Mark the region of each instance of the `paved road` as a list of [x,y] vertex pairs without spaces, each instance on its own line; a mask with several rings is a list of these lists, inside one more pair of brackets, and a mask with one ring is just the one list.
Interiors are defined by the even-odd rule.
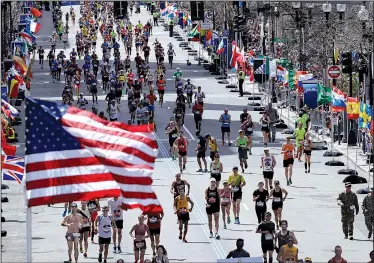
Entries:
[[[204,192],[209,183],[209,175],[195,172],[198,167],[193,151],[197,142],[194,133],[193,115],[187,114],[184,128],[190,141],[188,165],[183,177],[192,184],[191,198],[196,202],[196,210],[192,211],[187,245],[180,242],[172,208],[172,199],[168,189],[178,169],[177,162],[171,161],[168,151],[167,137],[163,131],[174,105],[175,93],[168,84],[165,107],[156,109],[156,122],[159,128],[157,133],[160,149],[155,171],[153,186],[164,208],[166,216],[162,224],[161,243],[167,248],[171,262],[213,262],[218,258],[224,258],[230,250],[235,247],[235,241],[238,237],[245,239],[245,248],[254,256],[261,256],[260,235],[255,233],[257,221],[252,202],[252,193],[262,178],[259,161],[263,148],[260,130],[256,129],[253,138],[255,142],[252,156],[249,160],[249,168],[244,175],[247,185],[244,190],[241,212],[241,225],[228,225],[228,230],[220,230],[221,240],[210,239],[205,212]],[[333,256],[333,250],[336,244],[343,246],[343,256],[350,262],[363,262],[368,260],[368,254],[372,249],[372,243],[366,238],[367,234],[361,213],[355,220],[355,241],[344,240],[341,228],[339,209],[336,204],[336,197],[344,188],[342,181],[344,177],[337,174],[337,168],[324,166],[326,159],[321,152],[313,152],[312,173],[305,175],[303,163],[296,163],[294,171],[293,187],[286,187],[289,197],[284,206],[284,219],[288,220],[290,230],[294,230],[299,242],[300,259],[310,255],[315,262],[326,261]],[[202,86],[206,96],[204,119],[202,129],[202,134],[208,133],[220,139],[220,131],[218,118],[226,106],[234,121],[232,126],[233,138],[239,128],[239,114],[248,102],[247,98],[238,98],[236,93],[230,93],[223,85],[219,85],[214,78],[197,65],[186,66],[187,53],[178,48],[178,43],[159,27],[154,29],[154,34],[151,38],[151,44],[156,37],[165,46],[171,41],[176,46],[177,60],[185,78],[190,78],[193,84]],[[33,208],[33,262],[60,262],[67,259],[64,235],[65,230],[60,224],[63,207],[60,203],[51,207],[41,207]],[[25,218],[22,188],[15,184],[9,183],[11,189],[5,191],[11,202],[3,205],[4,215],[9,221],[3,224],[3,228],[9,231],[8,236],[3,241],[2,262],[21,262],[25,260]],[[58,100],[64,84],[50,83],[51,79],[45,70],[36,69],[34,82],[31,93],[33,97]],[[109,263],[122,257],[126,262],[133,260],[132,242],[127,233],[135,222],[140,211],[131,211],[126,213],[123,242],[121,255],[110,254]],[[219,147],[224,167],[223,180],[229,176],[232,166],[238,165],[236,147]],[[277,142],[269,145],[270,151],[274,154],[279,165],[275,169],[276,177],[284,187],[286,183],[281,165],[280,145],[285,139],[279,132]],[[97,245],[89,245],[89,256],[87,260],[81,258],[81,262],[96,262]],[[51,22],[50,14],[46,13],[43,18],[43,28],[41,35],[49,36],[46,24]],[[150,18],[143,9],[141,15],[135,15],[131,18],[134,24],[140,19],[143,23]],[[123,105],[120,120],[126,122],[129,117]],[[251,112],[254,121],[258,121],[260,117],[259,112]],[[102,111],[106,107],[102,96],[99,104]],[[167,78],[171,79],[173,70],[167,70]],[[77,32],[74,26],[70,32]],[[152,55],[151,64],[156,60]],[[62,9],[68,10],[69,6]]]

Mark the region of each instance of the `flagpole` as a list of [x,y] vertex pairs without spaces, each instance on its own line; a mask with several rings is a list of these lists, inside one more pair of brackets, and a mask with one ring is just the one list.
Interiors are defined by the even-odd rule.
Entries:
[[26,261],[27,263],[31,263],[32,261],[32,213],[31,208],[28,207],[26,213]]

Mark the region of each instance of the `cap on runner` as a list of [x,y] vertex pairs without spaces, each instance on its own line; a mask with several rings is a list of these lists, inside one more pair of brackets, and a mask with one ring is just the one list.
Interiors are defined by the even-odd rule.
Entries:
[[264,148],[264,152],[269,151],[269,148]]
[[266,212],[265,215],[265,217],[271,217],[271,213],[270,212]]
[[234,166],[232,170],[238,170],[238,167],[236,166]]
[[222,181],[223,185],[228,184],[227,180],[224,180]]
[[214,178],[210,178],[210,182],[216,182],[216,179]]

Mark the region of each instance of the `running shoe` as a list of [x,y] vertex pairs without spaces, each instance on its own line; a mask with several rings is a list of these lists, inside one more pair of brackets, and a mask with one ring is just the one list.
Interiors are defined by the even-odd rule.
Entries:
[[291,181],[287,180],[287,186],[290,186],[290,182]]
[[204,172],[202,171],[204,170],[200,169],[195,172]]
[[240,224],[240,221],[238,216],[237,220],[237,224]]
[[83,249],[84,248],[80,247],[80,253],[83,253]]
[[220,239],[220,235],[217,233],[215,233],[215,237],[218,241]]
[[208,173],[208,169],[204,169],[205,174],[207,171]]
[[85,253],[83,254],[84,258],[87,258],[87,253]]
[[227,224],[230,224],[231,223],[231,219],[229,215],[227,218]]
[[290,177],[289,182],[291,186],[292,182],[291,178]]
[[308,173],[310,173],[310,169],[308,169]]
[[231,146],[232,144],[230,141],[228,145]]
[[119,245],[117,248],[117,253],[122,253],[121,247]]
[[187,169],[186,168],[186,165],[183,165],[183,170]]
[[113,248],[113,253],[117,253],[117,247],[115,245]]
[[210,238],[213,238],[213,232],[210,232]]
[[224,225],[224,229],[227,229],[227,227],[225,223]]
[[101,263],[102,261],[102,253],[99,253],[98,259],[98,263],[99,261]]

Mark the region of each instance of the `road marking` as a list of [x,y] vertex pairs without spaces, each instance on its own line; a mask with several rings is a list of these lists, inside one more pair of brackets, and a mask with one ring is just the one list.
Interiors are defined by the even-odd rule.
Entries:
[[[220,242],[218,242],[214,239],[210,239],[208,231],[206,227],[202,226],[203,231],[208,239],[208,240],[212,240],[210,244],[211,244],[218,258],[225,258],[226,254]],[[168,152],[165,147],[161,144],[160,143],[159,148],[159,149],[161,153],[165,158],[165,160],[167,163],[171,171],[175,173],[178,173],[178,169],[176,166],[176,164],[171,161],[170,156]],[[206,221],[206,217],[205,216],[205,221],[201,210],[201,209],[198,205],[195,198],[193,197],[192,193],[190,193],[190,197],[195,203],[195,210],[194,208],[195,213],[194,213],[199,221],[203,226]],[[158,141],[160,140],[156,134],[156,140]]]
[[187,128],[184,124],[183,127],[188,134],[191,138],[192,140],[196,140],[192,134]]
[[241,203],[245,210],[249,211],[249,207],[247,206],[248,205],[243,202],[241,202]]

